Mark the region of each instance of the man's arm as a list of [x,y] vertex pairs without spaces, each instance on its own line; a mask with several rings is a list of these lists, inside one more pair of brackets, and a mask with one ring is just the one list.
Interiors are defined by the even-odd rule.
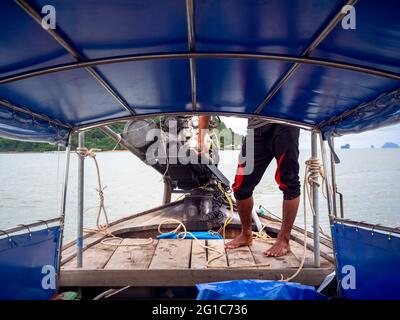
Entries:
[[198,136],[198,147],[201,153],[202,151],[203,153],[203,148],[206,147],[204,141],[205,136],[208,131],[209,128],[210,116],[199,116],[199,120],[198,129],[199,129]]

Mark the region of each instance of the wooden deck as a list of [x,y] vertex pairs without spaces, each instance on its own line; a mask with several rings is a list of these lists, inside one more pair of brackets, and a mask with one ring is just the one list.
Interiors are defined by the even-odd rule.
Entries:
[[[207,250],[194,240],[172,240],[168,239],[154,240],[152,244],[137,246],[109,246],[99,243],[104,236],[98,235],[88,235],[84,241],[84,247],[83,268],[76,268],[76,259],[74,243],[67,244],[64,248],[60,280],[60,285],[66,287],[118,287],[127,286],[148,287],[167,286],[171,287],[184,286],[193,286],[197,283],[238,279],[263,279],[278,280],[291,275],[297,270],[303,254],[302,235],[300,231],[293,230],[292,235],[291,248],[292,252],[286,256],[278,258],[267,257],[262,254],[272,244],[259,240],[255,240],[253,245],[231,250],[224,250],[224,240],[199,240],[204,244],[226,252],[226,255],[212,262],[211,268],[207,266],[207,261],[217,254],[211,250]],[[126,218],[114,223],[110,230],[116,234],[130,234],[136,237],[124,237],[119,243],[127,245],[147,240],[147,235],[136,238],[137,234],[153,230],[158,223],[167,217],[185,219],[175,215],[180,212],[178,203]],[[311,285],[319,285],[326,275],[333,271],[332,251],[328,240],[321,242],[321,268],[313,268],[313,259],[312,242],[309,238],[305,264],[303,269],[295,281]],[[280,223],[272,220],[262,222],[267,224],[269,230],[275,231],[279,230]],[[257,264],[269,264],[269,267],[257,267]]]

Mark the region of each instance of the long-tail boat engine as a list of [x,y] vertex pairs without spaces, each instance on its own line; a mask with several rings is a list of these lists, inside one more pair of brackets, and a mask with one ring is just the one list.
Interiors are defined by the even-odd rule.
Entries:
[[205,142],[208,147],[208,152],[199,153],[197,145],[198,137],[198,116],[166,116],[161,118],[140,119],[127,122],[122,137],[129,146],[137,151],[137,155],[145,162],[163,175],[164,180],[169,183],[173,191],[185,194],[185,213],[191,222],[191,229],[196,228],[196,221],[199,222],[199,229],[205,221],[210,228],[222,224],[232,209],[233,204],[228,200],[229,182],[217,167],[219,161],[218,148],[218,138],[214,131],[220,124],[219,117],[214,117],[210,122],[210,129],[205,138]]

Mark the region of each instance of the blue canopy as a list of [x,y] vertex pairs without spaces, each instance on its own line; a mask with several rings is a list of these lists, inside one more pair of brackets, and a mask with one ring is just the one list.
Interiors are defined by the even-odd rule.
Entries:
[[[398,17],[400,6],[398,0],[347,0],[245,0],[216,1],[172,0],[133,1],[123,0],[56,0],[12,1],[0,1],[0,136],[65,144],[71,131],[139,116],[147,116],[162,113],[211,113],[261,116],[305,125],[322,130],[324,136],[358,132],[397,122],[399,118],[400,58],[400,21]],[[355,29],[343,29],[342,22],[350,13],[344,5],[353,5],[355,9]],[[54,6],[56,29],[42,28],[42,18],[48,19],[49,11],[45,5]],[[28,116],[32,121],[20,121],[22,114]]]

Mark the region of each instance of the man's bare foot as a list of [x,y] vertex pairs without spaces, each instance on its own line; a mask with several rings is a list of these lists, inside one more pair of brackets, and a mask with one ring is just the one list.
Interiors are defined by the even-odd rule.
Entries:
[[290,246],[288,242],[289,241],[278,239],[272,247],[264,252],[264,255],[272,257],[280,257],[285,255],[289,253],[290,251]]
[[243,246],[251,245],[252,243],[252,234],[251,234],[248,236],[242,233],[236,237],[231,241],[225,244],[225,248],[228,249],[234,249]]

